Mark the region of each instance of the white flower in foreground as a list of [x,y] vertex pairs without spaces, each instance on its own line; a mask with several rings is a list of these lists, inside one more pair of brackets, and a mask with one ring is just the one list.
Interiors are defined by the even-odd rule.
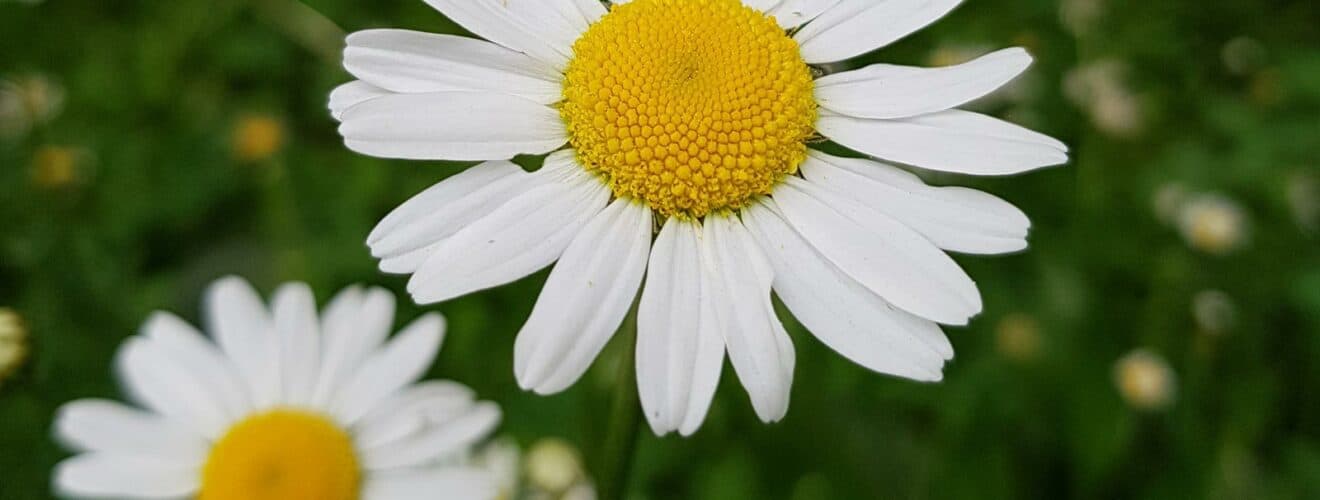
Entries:
[[[925,381],[941,380],[943,365],[954,352],[937,324],[962,325],[981,310],[981,298],[972,279],[943,251],[994,255],[1024,250],[1030,222],[1022,212],[999,198],[968,189],[931,187],[900,167],[872,160],[830,156],[807,148],[821,136],[872,157],[928,169],[977,175],[1008,175],[1067,162],[1067,148],[1057,140],[984,115],[953,109],[990,93],[1022,73],[1033,60],[1022,48],[999,51],[958,66],[930,69],[881,64],[817,78],[818,68],[881,48],[939,19],[961,2],[952,0],[636,0],[606,5],[595,0],[427,0],[430,5],[486,40],[394,30],[367,30],[349,36],[344,66],[359,79],[333,91],[329,106],[350,149],[389,158],[486,161],[419,194],[384,219],[368,239],[386,272],[413,274],[408,288],[416,301],[430,304],[516,280],[558,261],[515,346],[515,372],[521,386],[545,395],[562,391],[578,380],[620,324],[641,288],[636,361],[640,398],[654,432],[694,433],[704,419],[727,352],[761,419],[775,422],[786,414],[794,365],[794,347],[772,308],[771,289],[815,335],[844,356],[872,370]],[[542,169],[529,174],[507,160],[517,155],[550,153]]]
[[80,400],[62,406],[55,423],[57,438],[83,453],[58,464],[54,482],[60,494],[79,497],[140,498],[196,498],[206,500],[376,500],[427,498],[493,498],[495,489],[483,472],[461,466],[473,443],[483,438],[501,418],[495,404],[474,401],[472,391],[456,383],[440,381],[413,383],[425,373],[439,349],[444,331],[444,318],[434,314],[421,317],[387,342],[394,315],[394,297],[384,290],[349,288],[333,299],[319,318],[310,288],[297,282],[279,288],[268,312],[250,286],[240,279],[228,278],[213,284],[205,299],[206,324],[215,344],[178,317],[162,312],[150,317],[140,335],[125,340],[117,360],[118,373],[131,396],[143,409],[103,400]]

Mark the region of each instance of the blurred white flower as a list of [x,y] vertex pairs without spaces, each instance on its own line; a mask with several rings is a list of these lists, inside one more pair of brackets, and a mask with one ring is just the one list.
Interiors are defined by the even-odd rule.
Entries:
[[1203,290],[1194,295],[1192,302],[1192,315],[1199,329],[1204,332],[1217,335],[1226,333],[1232,329],[1236,322],[1237,311],[1235,303],[1227,293],[1219,290]]
[[1255,72],[1263,66],[1267,57],[1267,51],[1264,45],[1257,40],[1246,36],[1239,36],[1228,41],[1221,49],[1221,60],[1225,67],[1230,73],[1241,76],[1247,75]]
[[585,477],[584,467],[578,450],[569,442],[556,438],[545,438],[533,444],[527,453],[526,460],[527,477],[532,487],[556,495],[563,494]]
[[1214,255],[1226,255],[1241,247],[1246,242],[1248,227],[1247,215],[1240,205],[1228,198],[1217,194],[1202,194],[1188,199],[1179,210],[1178,227],[1189,246],[1197,250]]
[[1090,116],[1093,125],[1101,132],[1114,137],[1131,138],[1142,132],[1145,126],[1145,112],[1141,97],[1131,90],[1127,82],[1128,69],[1125,63],[1117,60],[1100,60],[1071,70],[1065,76],[1064,87],[1067,97]]
[[473,444],[485,437],[501,417],[494,403],[475,401],[471,389],[449,381],[416,382],[429,368],[442,343],[445,322],[438,314],[424,315],[388,339],[394,318],[394,296],[383,290],[352,287],[338,294],[319,315],[310,287],[296,282],[280,287],[268,308],[244,280],[226,277],[208,288],[204,307],[209,338],[177,316],[155,312],[138,334],[123,342],[116,364],[123,382],[141,409],[112,401],[87,399],[69,403],[60,408],[53,428],[59,440],[81,453],[60,463],[55,470],[54,486],[63,496],[125,498],[198,498],[213,500],[300,499],[333,500],[387,500],[424,498],[439,494],[452,499],[489,499],[496,493],[484,471],[459,465]]
[[1175,375],[1165,360],[1159,355],[1144,349],[1136,349],[1117,361],[1114,368],[1115,383],[1121,396],[1133,408],[1144,411],[1152,411],[1166,408],[1172,403],[1175,395]]
[[1105,4],[1103,0],[1062,0],[1059,7],[1060,21],[1074,37],[1082,37],[1092,32],[1098,23],[1104,12]]
[[0,79],[0,138],[17,138],[23,136],[33,127],[46,124],[55,118],[63,108],[65,96],[64,89],[49,77],[41,74],[20,75],[12,78]]
[[1286,197],[1294,218],[1301,229],[1308,234],[1314,234],[1320,231],[1320,177],[1310,172],[1299,172],[1290,176],[1287,182],[1286,191]]

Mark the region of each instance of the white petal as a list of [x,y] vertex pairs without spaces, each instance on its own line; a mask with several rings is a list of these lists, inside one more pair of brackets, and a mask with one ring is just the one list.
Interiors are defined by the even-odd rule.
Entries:
[[332,90],[329,99],[328,107],[334,119],[341,120],[344,111],[353,106],[372,99],[391,94],[391,92],[359,80],[355,80],[341,85]]
[[652,223],[651,210],[643,204],[626,199],[619,199],[594,217],[577,235],[563,253],[544,286],[529,319],[518,334],[515,345],[515,370],[520,387],[542,394],[552,394],[566,389],[582,375],[611,337],[626,315],[641,283],[649,251]]
[[465,386],[451,381],[426,381],[406,388],[379,405],[359,421],[354,431],[354,437],[359,449],[364,451],[390,444],[413,435],[432,423],[448,421],[466,413],[474,403],[475,392]]
[[229,360],[195,328],[178,317],[166,312],[155,312],[142,327],[142,334],[160,349],[168,352],[167,357],[178,362],[179,366],[193,374],[195,379],[204,382],[197,390],[206,394],[232,419],[238,419],[253,409],[244,383]]
[[974,282],[952,259],[918,233],[889,217],[837,195],[833,195],[800,179],[791,177],[775,189],[774,198],[793,228],[842,271],[896,306],[930,320],[946,324],[962,325],[981,310],[981,301]]
[[69,497],[98,497],[160,499],[175,499],[197,492],[201,475],[197,469],[163,459],[124,456],[112,454],[94,453],[81,455],[65,460],[58,464],[54,472],[54,486],[58,495]]
[[802,28],[795,36],[801,47],[802,56],[807,63],[816,64],[835,62],[858,56],[890,44],[938,20],[960,4],[961,0],[843,0]]
[[937,113],[899,120],[873,120],[822,113],[817,123],[817,129],[824,135],[842,145],[875,157],[927,169],[976,175],[1007,175],[1065,163],[1068,159],[1068,148],[1057,140],[1004,121],[980,114],[958,110],[949,110]]
[[520,154],[542,154],[555,149],[567,142],[567,132],[557,111],[547,106],[520,97],[488,91],[448,91],[420,94],[393,94],[369,100],[347,109],[343,114],[339,131],[349,148],[363,154],[385,158],[469,161],[508,159]]
[[116,361],[116,367],[127,392],[142,405],[211,439],[218,438],[234,420],[224,409],[205,382],[180,364],[180,360],[172,356],[172,352],[161,347],[159,343],[143,337],[130,337],[121,346]]
[[499,422],[501,415],[499,408],[494,403],[480,402],[466,409],[461,415],[433,425],[408,439],[364,451],[363,462],[366,468],[374,471],[390,469],[431,465],[444,458],[449,458],[466,449],[489,434]]
[[770,10],[769,14],[775,16],[779,24],[786,29],[792,29],[811,21],[840,2],[840,0],[782,0],[779,5]]
[[284,403],[302,406],[312,403],[320,366],[320,326],[314,297],[310,287],[303,283],[289,283],[276,290],[272,302],[272,310],[280,347],[280,364]]
[[800,168],[808,181],[894,218],[919,232],[943,249],[968,253],[993,254],[1019,251],[1026,248],[1030,222],[1026,215],[1008,202],[983,192],[959,187],[929,187],[918,177],[896,167],[864,159],[843,158],[812,151]]
[[377,87],[400,93],[425,93],[443,91],[487,91],[516,95],[541,104],[553,104],[562,98],[561,74],[553,68],[525,55],[485,41],[450,35],[431,34],[405,30],[378,29],[355,32],[348,37],[344,60],[345,68],[356,77]]
[[636,352],[637,380],[642,407],[652,429],[659,437],[675,430],[689,436],[704,420],[720,376],[724,358],[724,343],[718,322],[711,315],[703,315],[703,280],[700,231],[698,223],[669,218],[654,244],[647,273],[646,285],[639,304]]
[[501,160],[484,163],[470,168],[439,183],[408,200],[382,220],[367,238],[373,255],[379,258],[398,257],[422,248],[434,245],[488,214],[514,197],[536,185],[539,178],[510,162]]
[[430,314],[418,319],[404,329],[378,351],[369,356],[339,393],[333,408],[337,421],[343,425],[350,426],[371,411],[379,404],[409,384],[419,379],[429,368],[438,352],[442,336],[443,322],[438,315]]
[[158,415],[151,414],[113,401],[85,399],[67,403],[58,410],[53,426],[56,436],[71,448],[82,451],[107,452],[122,455],[155,458],[189,466],[201,466],[211,446],[203,437],[187,428]]
[[395,304],[394,295],[386,290],[375,288],[365,292],[358,287],[348,287],[332,299],[323,312],[321,320],[321,362],[312,404],[317,407],[326,407],[332,403],[338,390],[355,374],[362,361],[377,350],[392,329]]
[[484,38],[514,50],[525,53],[561,71],[573,55],[572,45],[593,21],[606,13],[604,7],[600,2],[588,0],[426,0],[426,2],[463,27]]
[[843,115],[875,119],[905,118],[954,108],[991,93],[1014,79],[1030,66],[1032,58],[1023,48],[1011,48],[995,52],[964,64],[941,68],[919,68],[881,64],[827,76],[816,80],[815,95],[821,107]]
[[247,282],[238,277],[225,277],[213,283],[205,293],[204,315],[207,328],[246,384],[250,401],[255,408],[265,408],[278,403],[281,396],[280,370],[278,364],[278,338],[272,331],[271,319],[261,299]]
[[711,303],[720,321],[729,357],[738,376],[750,396],[757,415],[765,422],[777,422],[787,413],[795,359],[794,350],[785,330],[775,315],[770,295],[774,273],[760,250],[740,222],[728,216],[706,217],[702,241],[705,281],[713,285],[706,300]]
[[941,369],[946,358],[952,355],[952,348],[936,324],[916,317],[897,309],[846,275],[822,256],[770,207],[775,202],[766,198],[761,205],[742,210],[744,223],[767,255],[775,270],[774,290],[789,309],[821,341],[847,358],[871,370],[924,381],[937,381],[942,378]]
[[[610,192],[602,182],[580,170],[565,177],[546,171],[547,165],[537,174],[557,177],[522,194],[445,240],[431,255],[409,282],[408,289],[417,303],[434,303],[514,281],[545,267],[557,259],[582,227],[605,206]],[[565,156],[557,152],[552,158]]]
[[440,497],[453,500],[487,500],[495,498],[498,492],[495,484],[486,471],[472,468],[442,468],[430,470],[408,470],[373,474],[366,478],[362,500],[390,500],[436,498]]

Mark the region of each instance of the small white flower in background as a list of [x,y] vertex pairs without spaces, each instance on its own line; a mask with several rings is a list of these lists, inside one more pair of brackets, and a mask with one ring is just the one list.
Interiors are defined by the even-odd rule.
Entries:
[[1144,411],[1153,411],[1167,408],[1173,401],[1176,390],[1175,376],[1168,364],[1161,356],[1145,349],[1136,349],[1117,361],[1114,368],[1115,383],[1121,396],[1133,408]]
[[1145,126],[1145,110],[1140,96],[1132,91],[1126,81],[1128,70],[1125,63],[1115,60],[1100,60],[1074,69],[1065,74],[1064,86],[1067,97],[1090,116],[1093,126],[1104,134],[1121,138],[1131,138],[1143,131]]
[[1081,37],[1089,34],[1095,29],[1104,13],[1106,5],[1105,0],[1061,0],[1059,10],[1060,20],[1064,27],[1076,37]]
[[1228,41],[1221,49],[1221,59],[1226,69],[1234,75],[1243,76],[1252,74],[1263,67],[1268,56],[1267,48],[1256,39],[1244,36],[1239,36]]
[[1300,172],[1289,176],[1286,188],[1286,197],[1295,220],[1298,225],[1305,233],[1313,235],[1320,231],[1320,176],[1307,172]]
[[20,315],[11,309],[5,308],[0,308],[0,384],[14,374],[23,364],[27,359],[29,351],[27,330]]
[[492,403],[475,401],[471,389],[449,381],[416,382],[426,372],[441,346],[445,320],[435,313],[421,317],[387,341],[394,318],[394,297],[385,290],[350,287],[336,296],[319,316],[310,288],[298,282],[277,289],[269,310],[244,280],[226,277],[207,290],[204,308],[210,339],[176,316],[160,311],[122,345],[117,358],[118,373],[130,396],[142,409],[106,400],[78,400],[60,408],[54,427],[58,439],[81,453],[57,465],[54,483],[60,494],[79,497],[162,498],[194,497],[203,500],[383,500],[425,498],[486,499],[495,497],[494,485],[482,470],[462,465],[474,443],[484,438],[500,419],[499,409]]
[[1237,309],[1235,303],[1227,293],[1219,290],[1204,290],[1194,294],[1192,302],[1192,316],[1199,329],[1206,333],[1214,335],[1222,335],[1231,330],[1236,325]]
[[1229,198],[1215,194],[1201,194],[1189,198],[1181,207],[1178,216],[1178,227],[1188,245],[1196,250],[1215,255],[1227,255],[1244,245],[1247,239],[1248,223],[1246,214],[1239,204]]
[[585,477],[585,472],[579,452],[573,445],[561,439],[547,438],[534,443],[528,451],[526,458],[527,477],[533,488],[556,495],[566,492]]
[[31,128],[49,123],[62,111],[65,98],[64,88],[49,77],[41,74],[30,74],[0,79],[0,138],[16,138],[24,136]]
[[[367,30],[349,36],[344,65],[358,80],[335,89],[328,104],[349,149],[385,158],[486,161],[415,196],[385,218],[367,239],[383,271],[412,275],[408,290],[419,304],[439,302],[520,279],[557,261],[528,321],[516,339],[514,367],[519,385],[542,395],[561,392],[576,382],[609,341],[640,291],[636,364],[641,405],[654,433],[691,435],[705,419],[727,355],[762,421],[779,421],[787,412],[795,362],[794,347],[772,306],[771,291],[825,344],[868,369],[922,381],[939,381],[954,350],[938,325],[964,325],[983,308],[975,282],[945,253],[1000,254],[1025,250],[1030,223],[1025,214],[1004,200],[976,190],[930,186],[898,164],[959,174],[1000,176],[1067,163],[1069,149],[1058,140],[989,116],[956,109],[993,92],[1022,74],[1034,59],[1022,48],[1003,49],[962,64],[932,69],[883,64],[818,77],[820,68],[882,48],[944,17],[962,1],[784,0],[618,0],[608,6],[593,0],[427,0],[428,4],[485,40],[398,30]],[[869,157],[845,159],[808,148],[822,136]],[[508,161],[516,155],[550,154],[533,174]]]

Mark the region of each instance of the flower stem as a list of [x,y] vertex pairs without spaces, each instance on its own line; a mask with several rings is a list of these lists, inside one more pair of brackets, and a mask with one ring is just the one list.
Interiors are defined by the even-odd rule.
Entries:
[[634,457],[641,417],[635,370],[636,315],[637,306],[636,301],[618,333],[618,340],[624,349],[614,387],[614,393],[607,433],[600,456],[600,498],[604,500],[618,500],[624,498]]

